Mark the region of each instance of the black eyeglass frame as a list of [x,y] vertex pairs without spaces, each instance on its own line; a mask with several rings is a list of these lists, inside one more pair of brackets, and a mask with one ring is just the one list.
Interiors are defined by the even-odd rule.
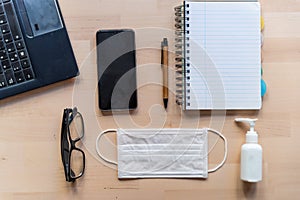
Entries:
[[[84,136],[84,125],[83,118],[80,112],[78,112],[76,107],[72,109],[68,108],[64,109],[62,121],[61,134],[61,156],[65,174],[66,181],[71,182],[73,182],[84,174],[85,168],[85,153],[80,149],[76,147],[76,143],[81,140]],[[76,176],[71,174],[75,174],[74,173],[71,167],[71,155],[74,150],[78,151],[82,153],[83,163],[83,168],[80,174]],[[69,125],[70,125],[76,115],[79,115],[81,120],[82,120],[83,131],[82,136],[75,139],[74,140],[71,138]]]

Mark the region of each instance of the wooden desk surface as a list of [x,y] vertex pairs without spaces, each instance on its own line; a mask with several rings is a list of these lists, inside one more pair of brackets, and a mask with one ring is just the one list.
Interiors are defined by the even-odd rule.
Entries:
[[[300,179],[299,166],[300,150],[299,146],[300,96],[299,66],[300,62],[300,30],[299,26],[300,16],[300,2],[296,0],[261,0],[265,23],[263,57],[264,78],[268,85],[268,91],[263,101],[263,108],[258,112],[232,112],[206,113],[194,112],[184,113],[174,104],[174,95],[170,96],[169,109],[167,113],[163,110],[161,96],[160,41],[166,35],[171,42],[173,38],[174,15],[173,7],[180,4],[180,0],[59,0],[60,4],[78,63],[81,68],[81,75],[75,80],[70,80],[0,101],[0,199],[11,200],[54,199],[183,199],[297,199],[300,195]],[[208,180],[170,179],[147,179],[118,181],[116,170],[100,161],[95,154],[95,140],[101,129],[123,127],[209,127],[221,130],[228,139],[229,145],[228,159],[224,167],[209,176]],[[139,92],[139,109],[131,115],[122,115],[104,116],[98,111],[96,103],[95,44],[95,34],[98,29],[107,29],[110,28],[132,28],[136,30],[138,51],[137,52]],[[84,176],[73,184],[66,183],[60,156],[60,131],[62,112],[64,107],[78,106],[84,117],[86,125],[85,151],[87,155],[86,172]],[[256,128],[259,133],[259,140],[263,148],[263,181],[255,185],[245,184],[239,180],[240,148],[245,140],[246,126],[238,126],[232,121],[239,116],[255,117],[259,119]],[[209,155],[209,162],[214,165],[222,158],[222,142],[210,137],[211,146],[217,141],[217,145]],[[115,136],[111,135],[101,145],[104,152],[108,157],[115,158]],[[175,79],[171,69],[170,82]],[[171,86],[171,93],[175,90]]]

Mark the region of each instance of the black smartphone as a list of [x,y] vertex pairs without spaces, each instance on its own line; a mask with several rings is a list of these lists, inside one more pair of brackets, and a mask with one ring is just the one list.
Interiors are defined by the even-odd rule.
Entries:
[[98,95],[99,107],[102,111],[123,110],[133,110],[137,108],[137,91],[136,68],[135,34],[133,30],[127,29],[120,30],[99,30],[96,35],[97,49],[98,86]]

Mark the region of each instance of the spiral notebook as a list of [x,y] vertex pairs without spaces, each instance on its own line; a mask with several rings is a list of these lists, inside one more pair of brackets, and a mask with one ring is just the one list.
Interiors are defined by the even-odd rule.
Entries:
[[261,108],[261,43],[260,20],[260,4],[256,2],[198,2],[185,1],[182,5],[175,8],[176,34],[176,38],[175,45],[176,49],[177,87],[176,102],[181,105],[184,110],[212,110],[217,109],[240,110],[256,110]]

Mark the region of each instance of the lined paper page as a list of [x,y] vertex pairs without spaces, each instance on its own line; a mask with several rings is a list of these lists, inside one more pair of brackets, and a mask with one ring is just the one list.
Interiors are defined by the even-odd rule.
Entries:
[[186,87],[186,100],[185,105],[186,109],[260,109],[261,105],[261,88],[260,84],[261,76],[261,58],[260,23],[260,6],[258,2],[186,2],[186,57],[187,61],[185,66],[186,74],[185,89]]

